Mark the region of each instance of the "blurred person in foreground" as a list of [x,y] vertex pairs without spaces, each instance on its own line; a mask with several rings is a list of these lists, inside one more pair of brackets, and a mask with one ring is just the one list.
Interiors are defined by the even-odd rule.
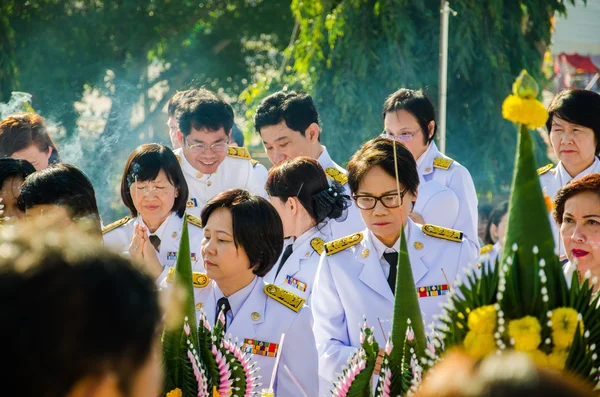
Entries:
[[25,160],[8,158],[0,158],[0,223],[22,218],[24,215],[19,209],[17,205],[17,199],[21,191],[21,185],[26,177],[36,171],[30,163]]
[[56,146],[49,134],[47,130],[47,126],[43,118],[35,113],[18,113],[9,116],[0,122],[0,157],[8,157],[26,160],[34,166],[36,170],[45,169],[50,165],[60,163],[60,157]]
[[[419,195],[411,217],[416,223],[431,223],[463,231],[472,246],[473,255],[477,255],[480,248],[478,234],[478,199],[472,178],[468,170],[461,164],[439,151],[434,141],[437,130],[433,103],[423,92],[402,88],[387,97],[383,106],[384,136],[396,140],[406,146],[416,160],[420,180]],[[432,198],[437,203],[427,205],[421,201],[429,199],[434,194],[440,198]],[[455,199],[444,191],[444,186],[455,194]],[[452,226],[447,224],[453,220]],[[454,218],[450,217],[449,214],[454,214]]]
[[2,357],[2,395],[13,396],[62,397],[157,397],[162,389],[162,373],[160,353],[159,326],[161,317],[155,286],[149,277],[133,267],[126,259],[104,250],[99,242],[81,234],[76,225],[45,228],[43,220],[37,220],[1,230],[0,279],[0,317],[2,321],[0,336],[4,342]]
[[491,355],[481,361],[477,361],[461,351],[450,351],[443,360],[429,371],[415,397],[592,397],[597,395],[592,390],[591,386],[579,379],[566,374],[536,367],[530,357],[523,353],[511,352],[505,352],[501,355]]
[[[559,162],[556,166],[549,164],[538,169],[540,183],[547,202],[551,204],[559,189],[571,181],[592,173],[600,173],[600,161],[596,155],[600,150],[600,94],[587,90],[573,89],[560,92],[552,101],[548,109],[549,117],[546,123],[551,145]],[[559,254],[564,260],[565,249],[559,237],[559,227],[557,223],[551,222],[556,244],[559,248]]]
[[[345,169],[333,161],[325,146],[321,142],[322,133],[318,111],[311,96],[299,91],[279,91],[263,99],[256,111],[254,118],[255,130],[260,136],[268,156],[275,166],[285,161],[299,157],[308,157],[316,160],[321,166],[330,182],[335,181],[342,185],[346,191],[346,195],[350,196],[347,173]],[[364,223],[356,206],[352,202],[343,217],[340,218],[340,222],[331,224],[334,239],[339,238],[364,229]]]
[[[152,143],[139,146],[129,155],[121,180],[121,197],[124,205],[129,209],[130,215],[104,227],[102,231],[106,246],[120,253],[128,253],[132,259],[141,264],[156,280],[159,285],[175,264],[180,244],[188,194],[188,186],[175,154],[165,145]],[[199,251],[202,238],[201,220],[191,215],[187,215],[187,220],[190,225],[189,230],[190,252],[192,264],[202,266]]]
[[101,238],[101,223],[94,190],[92,184],[85,174],[75,166],[67,164],[60,164],[35,172],[27,177],[22,185],[20,195],[17,199],[17,204],[20,210],[29,218],[37,218],[52,217],[60,219],[63,224],[78,223],[88,232],[97,237]]
[[180,99],[174,114],[182,137],[182,147],[174,151],[178,158],[189,188],[189,199],[187,207],[187,212],[198,217],[202,209],[209,199],[226,190],[234,188],[239,188],[247,190],[254,194],[266,197],[264,189],[264,171],[257,171],[255,167],[257,163],[251,158],[247,149],[241,147],[229,146],[232,141],[232,130],[234,123],[234,114],[232,106],[214,93],[201,87],[192,97]]
[[[564,268],[567,282],[571,282],[574,271],[582,282],[584,274],[590,272],[592,277],[600,277],[600,174],[589,174],[579,179],[572,181],[558,191],[556,195],[554,216],[556,222],[559,226],[561,239],[565,250],[568,261]],[[594,291],[598,291],[599,285],[594,284]]]

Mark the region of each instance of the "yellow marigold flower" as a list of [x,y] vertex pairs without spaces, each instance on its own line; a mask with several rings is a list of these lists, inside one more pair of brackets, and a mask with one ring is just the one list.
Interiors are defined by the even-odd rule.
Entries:
[[475,332],[480,333],[493,333],[496,327],[496,311],[493,305],[486,305],[478,308],[469,313],[468,318],[468,325],[469,329]]
[[[553,310],[551,318],[552,326],[552,337],[555,347],[561,349],[567,349],[572,343],[578,322],[578,313],[574,308],[562,307]],[[581,329],[583,329],[583,324],[581,324]]]
[[463,342],[465,350],[470,356],[476,359],[482,358],[495,351],[496,349],[496,345],[495,340],[493,334],[489,333],[478,333],[471,330],[467,334]]
[[535,99],[530,99],[522,98],[516,95],[509,95],[505,100],[502,106],[502,114],[504,118],[515,123],[525,125],[530,129],[534,129],[542,127],[546,122],[548,118],[548,112],[542,103]]
[[548,356],[543,352],[538,349],[526,352],[532,359],[537,366],[542,367],[547,367],[548,365]]
[[560,349],[555,349],[552,353],[548,355],[548,368],[554,369],[560,371],[564,369],[568,355],[568,351]]
[[176,388],[167,393],[166,397],[182,397],[182,390],[178,388]]
[[514,340],[514,346],[517,351],[531,351],[537,349],[537,348],[541,342],[541,326],[537,318],[531,316],[527,316],[520,319],[510,321],[508,327],[508,333],[510,338]]

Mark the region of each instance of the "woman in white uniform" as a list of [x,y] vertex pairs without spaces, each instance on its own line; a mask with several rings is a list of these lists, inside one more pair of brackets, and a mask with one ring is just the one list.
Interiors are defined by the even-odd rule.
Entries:
[[[600,173],[600,162],[597,157],[600,147],[600,95],[592,91],[574,89],[562,91],[554,98],[548,109],[549,116],[546,126],[549,133],[550,143],[559,162],[556,166],[549,164],[538,169],[542,189],[548,203],[551,203],[559,189],[571,181],[592,173]],[[563,260],[565,252],[564,247],[558,237],[558,225],[552,221],[555,243],[560,247],[559,252]]]
[[300,157],[283,162],[272,169],[267,180],[266,189],[270,201],[282,219],[285,238],[283,252],[278,262],[264,279],[308,300],[310,298],[318,264],[325,243],[333,239],[330,224],[344,215],[344,211],[349,205],[350,197],[346,195],[344,187],[335,181],[330,187],[324,171],[316,160],[306,157]]
[[[600,276],[600,174],[590,174],[572,182],[560,189],[556,196],[554,217],[560,228],[561,237],[568,261],[564,267],[565,275],[569,284],[572,279],[573,273],[577,272],[580,281],[583,281],[583,276],[589,271],[592,278]],[[597,282],[593,287],[596,292],[600,286]]]
[[[317,355],[314,338],[311,327],[312,321],[310,309],[304,305],[304,300],[298,296],[265,281],[264,277],[271,270],[280,254],[283,244],[283,226],[277,212],[269,202],[242,189],[233,189],[224,192],[209,200],[202,212],[201,217],[204,226],[204,239],[202,243],[202,255],[208,276],[211,280],[205,288],[195,289],[196,307],[202,306],[207,320],[211,325],[215,323],[219,311],[224,311],[226,335],[238,340],[243,351],[252,353],[259,369],[258,373],[265,388],[269,385],[276,357],[281,355],[274,383],[274,396],[302,397],[303,395],[290,376],[288,370],[297,381],[307,396],[316,396],[318,380],[317,369]],[[279,346],[281,334],[285,334],[284,346]]]
[[[124,204],[130,211],[130,215],[103,228],[104,241],[106,246],[121,253],[126,252],[137,262],[143,264],[145,269],[156,279],[158,286],[167,276],[170,268],[175,265],[184,219],[188,194],[188,187],[177,158],[168,147],[158,144],[144,144],[134,150],[128,158],[121,182],[121,196]],[[200,257],[200,246],[202,238],[201,224],[199,218],[188,215],[191,257],[195,270],[204,271]]]
[[[367,228],[363,231],[326,244],[317,273],[312,299],[315,337],[319,354],[320,391],[328,390],[349,358],[360,346],[360,326],[365,316],[368,324],[376,327],[375,338],[381,346],[385,346],[384,332],[379,331],[380,321],[389,332],[393,309],[398,257],[400,230],[404,226],[415,285],[424,321],[429,325],[435,314],[441,313],[440,305],[446,301],[448,291],[458,273],[470,263],[475,265],[476,257],[462,232],[433,225],[418,225],[408,217],[418,196],[419,178],[415,161],[411,153],[404,146],[386,138],[376,138],[365,143],[354,155],[348,165],[350,189]],[[394,160],[394,144],[397,154]],[[399,187],[396,180],[398,175]]]
[[390,95],[386,100],[383,107],[384,131],[385,136],[397,140],[406,146],[416,160],[419,175],[421,180],[418,198],[411,218],[418,223],[432,223],[463,231],[466,237],[471,243],[474,256],[479,253],[477,197],[473,180],[468,170],[462,165],[439,151],[434,141],[437,128],[435,120],[435,110],[431,101],[422,92],[403,88]]
[[487,244],[481,248],[478,264],[480,267],[486,264],[493,267],[500,258],[502,253],[507,228],[508,218],[508,201],[504,201],[497,205],[492,212],[487,223],[485,234],[485,241],[489,244]]

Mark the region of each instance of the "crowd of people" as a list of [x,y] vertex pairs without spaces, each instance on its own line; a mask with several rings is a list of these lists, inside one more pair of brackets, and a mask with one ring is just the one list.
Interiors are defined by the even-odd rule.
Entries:
[[[276,396],[326,396],[341,369],[360,346],[360,324],[364,321],[382,327],[373,337],[384,347],[393,311],[401,233],[404,229],[419,305],[426,324],[434,324],[453,282],[469,266],[496,263],[503,249],[509,211],[507,197],[501,198],[487,219],[479,220],[477,192],[469,171],[460,162],[440,152],[434,141],[437,129],[434,106],[424,92],[400,88],[383,101],[382,129],[356,151],[344,169],[334,161],[321,141],[322,127],[312,96],[296,91],[279,91],[262,100],[254,116],[255,129],[273,166],[269,170],[250,156],[249,150],[234,142],[234,113],[231,105],[214,93],[201,87],[176,93],[168,103],[168,129],[172,147],[154,143],[142,144],[131,153],[124,166],[119,194],[130,215],[110,223],[100,217],[92,183],[78,167],[63,163],[42,118],[34,113],[13,114],[0,123],[0,218],[3,225],[22,225],[24,231],[10,238],[0,248],[0,293],[11,306],[2,305],[2,318],[15,327],[4,329],[6,340],[19,334],[9,349],[16,356],[28,350],[29,360],[15,367],[14,372],[39,373],[52,364],[44,360],[69,361],[69,366],[56,366],[29,389],[34,396],[109,396],[113,387],[130,396],[156,395],[156,334],[160,321],[156,288],[168,292],[186,222],[193,271],[207,276],[207,283],[194,283],[196,310],[213,324],[223,310],[226,333],[239,341],[243,350],[254,353],[263,381],[269,381],[278,355],[280,362],[274,381]],[[559,256],[569,280],[574,272],[600,274],[600,95],[589,90],[566,90],[556,96],[548,109],[547,133],[558,162],[538,169]],[[481,390],[485,389],[486,368],[507,366],[503,360],[478,366],[458,355],[451,360],[464,364],[464,377],[477,378]],[[522,364],[523,389],[514,389],[517,396],[551,376]],[[425,384],[422,395],[475,396],[504,394],[459,390],[443,394],[434,381]],[[41,223],[51,222],[51,231],[39,242],[29,237]],[[266,291],[272,286],[292,297],[283,303]],[[556,381],[556,388],[572,389],[572,395],[587,395],[576,386]],[[75,319],[73,329],[61,337],[65,315]],[[26,375],[11,378],[16,391]],[[437,381],[453,377],[439,369]],[[288,342],[280,349],[278,342],[284,333]],[[110,346],[116,333],[123,339]],[[95,387],[102,392],[86,395]],[[43,312],[43,322],[33,314]],[[119,330],[109,329],[117,321]]]

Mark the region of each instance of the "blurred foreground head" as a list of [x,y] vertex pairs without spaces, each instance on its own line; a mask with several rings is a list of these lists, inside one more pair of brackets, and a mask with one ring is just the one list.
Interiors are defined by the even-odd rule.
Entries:
[[120,397],[153,397],[158,395],[162,387],[159,340],[157,329],[160,319],[160,311],[153,281],[120,256],[105,250],[97,241],[83,235],[75,225],[59,228],[41,229],[36,225],[26,223],[0,229],[0,316],[2,323],[0,338],[3,342],[2,355],[2,395],[13,395],[53,397]]
[[448,354],[443,361],[429,371],[416,397],[587,397],[595,396],[590,386],[566,374],[561,373],[536,367],[531,359],[526,354],[514,352],[490,356],[480,361],[476,361],[469,356],[459,351],[453,351]]

